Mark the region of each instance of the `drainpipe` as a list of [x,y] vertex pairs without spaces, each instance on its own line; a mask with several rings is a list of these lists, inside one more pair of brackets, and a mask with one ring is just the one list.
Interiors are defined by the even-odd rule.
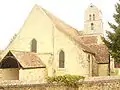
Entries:
[[53,69],[52,73],[53,71],[52,75],[55,76],[54,63],[54,35],[55,29],[54,31],[55,27],[54,29],[54,24],[52,24],[52,38],[53,50],[53,54],[52,67],[52,71]]

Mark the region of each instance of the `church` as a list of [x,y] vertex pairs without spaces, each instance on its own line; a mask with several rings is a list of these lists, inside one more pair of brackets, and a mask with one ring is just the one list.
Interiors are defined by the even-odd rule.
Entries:
[[92,4],[91,3],[85,11],[84,16],[84,29],[81,31],[79,31],[64,22],[45,9],[37,5],[34,6],[29,14],[29,15],[25,21],[24,24],[20,30],[14,38],[10,43],[5,50],[1,51],[0,60],[0,80],[39,80],[44,81],[45,76],[54,76],[68,74],[75,75],[79,75],[87,77],[96,76],[108,76],[110,73],[110,58],[107,47],[104,44],[101,38],[104,34],[103,24],[101,15],[102,15],[101,11],[94,5]]

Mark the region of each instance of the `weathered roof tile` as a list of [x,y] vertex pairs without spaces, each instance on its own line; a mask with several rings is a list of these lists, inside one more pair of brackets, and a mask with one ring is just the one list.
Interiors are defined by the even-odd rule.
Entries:
[[45,67],[45,66],[41,60],[38,56],[37,53],[31,52],[17,51],[12,50],[11,52],[21,65],[23,68],[30,68],[41,67]]
[[100,63],[109,63],[109,54],[108,49],[105,44],[91,44],[87,45],[87,46],[94,50],[95,54],[95,57],[99,64]]

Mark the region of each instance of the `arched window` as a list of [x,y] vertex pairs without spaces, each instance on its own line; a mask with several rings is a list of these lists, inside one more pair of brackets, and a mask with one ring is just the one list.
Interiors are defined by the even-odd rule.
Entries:
[[91,21],[91,13],[89,16],[89,20]]
[[37,43],[36,39],[32,39],[31,46],[31,52],[37,52]]
[[63,50],[61,50],[59,54],[59,68],[64,68],[65,59],[65,55]]
[[88,60],[90,60],[90,55],[88,55]]
[[93,20],[95,20],[95,14],[93,14]]
[[94,25],[95,24],[91,23],[91,30],[94,30]]

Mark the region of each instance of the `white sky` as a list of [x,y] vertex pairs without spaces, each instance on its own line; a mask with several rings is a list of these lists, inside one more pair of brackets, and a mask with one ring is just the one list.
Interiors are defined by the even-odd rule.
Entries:
[[[84,21],[84,11],[88,6],[91,2],[99,8],[102,12],[104,21],[106,22],[111,21],[109,22],[113,22],[113,13],[115,13],[115,8],[114,6],[118,0],[0,0],[0,49],[4,49],[7,46],[13,35],[19,31],[28,15],[35,3],[41,6],[51,12],[58,17],[75,28],[79,29],[77,30],[81,30],[83,29]],[[107,27],[105,27],[106,30]],[[106,26],[106,24],[104,25]]]

